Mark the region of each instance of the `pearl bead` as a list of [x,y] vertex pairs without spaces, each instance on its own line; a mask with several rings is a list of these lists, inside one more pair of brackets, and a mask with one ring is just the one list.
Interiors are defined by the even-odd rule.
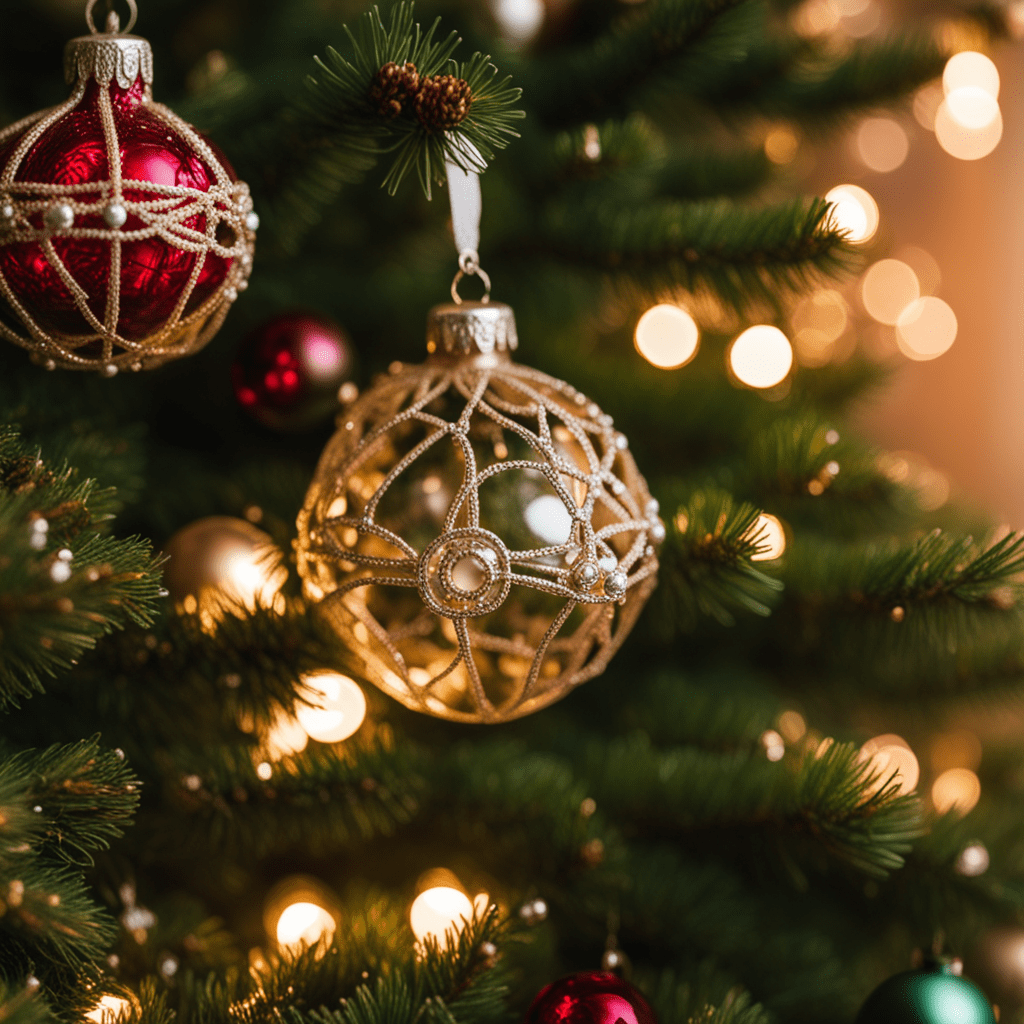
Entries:
[[613,598],[617,598],[623,595],[627,588],[627,576],[622,570],[616,570],[608,575],[605,579],[604,584],[604,591],[606,595]]
[[51,231],[61,231],[70,229],[74,225],[75,216],[72,207],[67,203],[58,203],[51,207],[45,212],[44,219],[45,226]]
[[116,202],[112,202],[103,209],[103,218],[106,224],[112,229],[119,229],[126,223],[128,215],[126,208],[120,203]]
[[246,214],[244,221],[245,227],[250,231],[256,232],[260,226],[260,217],[255,211],[251,211]]

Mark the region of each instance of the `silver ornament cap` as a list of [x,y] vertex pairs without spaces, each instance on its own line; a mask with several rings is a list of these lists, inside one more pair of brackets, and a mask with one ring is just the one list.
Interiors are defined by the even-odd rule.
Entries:
[[519,346],[514,313],[510,306],[499,302],[465,302],[437,305],[429,312],[426,332],[428,352],[461,355],[488,355],[498,352],[512,352]]
[[86,13],[86,20],[91,34],[73,39],[66,46],[64,60],[65,78],[69,86],[92,77],[104,86],[115,80],[122,89],[128,90],[140,76],[147,88],[153,84],[153,54],[149,42],[144,38],[128,34],[138,18],[135,0],[128,0],[132,15],[125,32],[121,32],[120,21],[115,11],[108,12],[104,33],[98,30],[93,20],[93,10],[97,0],[90,0]]

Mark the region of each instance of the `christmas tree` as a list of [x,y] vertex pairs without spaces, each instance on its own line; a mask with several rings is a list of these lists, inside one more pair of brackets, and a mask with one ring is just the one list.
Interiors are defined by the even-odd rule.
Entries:
[[[799,146],[832,145],[853,116],[900,104],[940,75],[953,50],[992,45],[1008,31],[999,5],[910,15],[889,33],[843,34],[840,4],[807,0],[573,0],[367,4],[357,0],[143,0],[137,29],[154,47],[156,97],[179,115],[132,137],[126,128],[149,83],[145,68],[68,98],[59,54],[82,24],[79,0],[7,0],[0,114],[10,124],[46,107],[40,126],[98,103],[96,118],[53,123],[71,148],[50,163],[61,189],[121,147],[125,181],[158,181],[151,190],[17,192],[47,155],[19,128],[0,138],[2,329],[0,363],[0,1021],[346,1024],[519,1021],[541,988],[572,971],[618,970],[666,1024],[851,1021],[869,992],[923,949],[957,957],[1022,911],[1019,753],[990,745],[979,803],[977,758],[952,756],[945,796],[919,797],[916,756],[961,704],[1016,694],[1024,656],[1018,588],[1024,541],[927,499],[908,466],[877,452],[845,425],[851,406],[885,371],[868,356],[821,357],[840,332],[808,334],[793,366],[794,309],[864,266],[872,229],[855,197],[805,198],[788,161]],[[297,519],[332,431],[352,431],[359,387],[378,395],[423,360],[426,311],[447,298],[456,267],[446,173],[482,172],[483,214],[479,254],[496,298],[515,308],[519,363],[545,371],[563,400],[646,475],[605,484],[659,501],[640,512],[659,584],[606,670],[554,703],[565,662],[538,652],[530,683],[552,706],[490,725],[464,724],[480,673],[524,674],[517,633],[428,684],[434,716],[410,710],[372,685],[365,634],[324,614]],[[615,544],[592,570],[570,538],[569,513],[538,470],[486,511],[531,536],[564,587],[616,615]],[[449,459],[394,503],[442,542]],[[537,427],[556,466],[584,429],[563,410],[565,425]],[[493,584],[502,555],[475,552],[479,580],[461,595]],[[108,244],[124,265],[119,306],[107,293],[108,259]],[[493,459],[518,459],[498,410]],[[57,345],[76,316],[99,340]],[[619,1020],[646,1021],[644,1005],[612,1000]],[[95,276],[77,294],[57,268]],[[152,166],[184,152],[162,185]],[[472,257],[461,292],[481,294]],[[532,1020],[573,1020],[540,1007]],[[175,334],[175,316],[203,320]]]

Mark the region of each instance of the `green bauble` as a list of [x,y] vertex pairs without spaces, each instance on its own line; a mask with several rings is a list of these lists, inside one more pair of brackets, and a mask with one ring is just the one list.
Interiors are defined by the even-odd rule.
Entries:
[[996,1018],[988,1001],[979,988],[966,979],[955,974],[949,965],[936,965],[917,970],[907,971],[891,977],[872,992],[858,1014],[855,1024],[995,1024]]

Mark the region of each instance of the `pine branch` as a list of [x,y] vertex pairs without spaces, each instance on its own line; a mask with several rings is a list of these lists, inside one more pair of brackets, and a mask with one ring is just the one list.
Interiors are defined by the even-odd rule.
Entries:
[[512,252],[551,259],[577,269],[604,273],[648,296],[683,288],[693,293],[709,287],[740,314],[758,305],[775,308],[782,293],[799,291],[827,275],[838,273],[849,262],[850,250],[841,231],[830,222],[830,204],[819,200],[793,201],[761,209],[746,209],[725,201],[686,203],[663,200],[625,208],[613,203],[582,205],[568,201],[552,204],[536,239],[511,244]]
[[803,887],[806,883],[802,863],[823,867],[828,858],[835,859],[866,875],[883,878],[900,867],[920,831],[917,800],[898,796],[898,786],[871,773],[870,763],[859,761],[855,746],[833,744],[822,756],[808,753],[794,772],[789,765],[768,763],[762,750],[754,748],[725,755],[709,754],[691,747],[663,752],[653,750],[645,736],[635,735],[594,749],[588,759],[595,784],[595,799],[647,829],[664,830],[670,820],[681,831],[729,828],[731,849],[739,849],[733,829],[744,826],[769,837],[783,863]]
[[749,0],[651,0],[631,16],[624,18],[608,33],[574,51],[557,53],[532,69],[526,80],[527,93],[547,125],[568,125],[596,119],[625,107],[640,88],[671,73],[672,68],[686,61],[731,64],[742,57],[744,44],[762,20],[760,5]]
[[69,667],[100,638],[130,622],[147,626],[159,591],[158,565],[147,542],[138,539],[118,540],[102,535],[115,503],[114,492],[97,490],[93,481],[80,481],[67,465],[50,470],[36,452],[21,442],[13,428],[0,431],[0,708],[43,690],[43,677]]
[[[451,58],[461,39],[453,32],[443,41],[434,40],[440,18],[425,33],[415,21],[412,3],[396,4],[386,28],[376,7],[363,16],[355,32],[347,31],[350,53],[348,59],[329,47],[325,61],[318,58],[320,76],[310,80],[311,109],[323,125],[361,136],[368,151],[396,153],[383,183],[393,195],[406,175],[415,170],[426,197],[430,197],[433,184],[443,182],[445,161],[450,160],[464,169],[482,172],[498,150],[517,134],[512,125],[525,114],[512,108],[521,95],[508,78],[500,79],[489,58],[478,53],[459,66]],[[414,65],[421,79],[446,72],[466,81],[473,98],[468,116],[452,130],[438,131],[420,122],[407,104],[395,119],[388,119],[371,105],[370,87],[379,70],[389,63]]]
[[307,851],[326,851],[357,845],[377,836],[392,834],[419,809],[423,784],[414,753],[405,748],[395,749],[385,738],[357,745],[350,741],[341,749],[318,745],[272,765],[269,780],[257,775],[258,750],[251,746],[228,746],[222,742],[215,750],[179,749],[164,752],[167,805],[143,809],[138,821],[142,846],[173,861],[217,850],[220,856],[250,859],[301,847]]
[[710,1000],[705,992],[696,987],[688,980],[680,980],[673,971],[664,971],[657,979],[654,985],[648,987],[661,1024],[687,1024],[699,1020],[704,1024],[770,1024],[771,1018],[762,1006],[753,1003],[749,995],[736,987],[726,993],[717,1005]]
[[750,558],[764,550],[764,531],[755,526],[760,511],[748,504],[735,506],[730,495],[712,488],[693,493],[685,505],[670,504],[679,509],[670,525],[668,541],[661,550],[661,585],[655,595],[651,614],[655,633],[663,637],[694,629],[701,615],[713,617],[724,625],[734,625],[736,612],[743,612],[766,616],[782,586],[779,581],[754,567]]
[[9,986],[0,978],[0,1024],[56,1024],[56,1019],[42,998],[35,994],[34,986]]

